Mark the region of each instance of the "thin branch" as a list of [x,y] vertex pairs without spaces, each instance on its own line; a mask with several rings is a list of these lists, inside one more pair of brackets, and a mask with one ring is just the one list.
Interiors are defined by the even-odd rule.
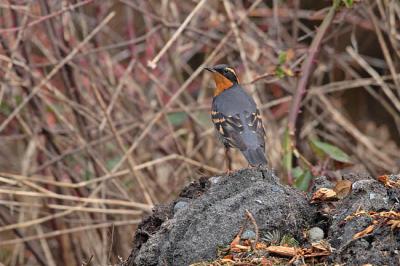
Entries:
[[201,0],[197,5],[186,18],[179,28],[177,30],[169,40],[163,47],[159,53],[150,61],[148,62],[148,66],[153,69],[157,68],[157,64],[160,59],[164,54],[176,40],[181,34],[185,28],[187,26],[194,16],[202,7],[206,2],[208,0]]
[[50,73],[43,79],[42,79],[40,83],[33,88],[31,92],[13,111],[3,122],[0,126],[0,132],[3,131],[10,121],[12,121],[15,117],[30,100],[38,93],[40,89],[48,83],[51,79],[53,77],[57,74],[59,70],[73,58],[80,50],[87,43],[115,16],[115,12],[111,12],[90,34],[65,57],[62,60],[58,65],[54,67]]
[[323,38],[328,29],[332,22],[337,8],[340,1],[335,0],[334,3],[318,29],[315,37],[312,42],[308,51],[308,56],[302,65],[301,70],[301,77],[299,81],[295,92],[293,97],[293,101],[289,112],[288,121],[288,127],[289,133],[293,138],[295,135],[295,130],[297,118],[300,111],[301,106],[301,102],[306,91],[309,79],[312,73],[316,58]]

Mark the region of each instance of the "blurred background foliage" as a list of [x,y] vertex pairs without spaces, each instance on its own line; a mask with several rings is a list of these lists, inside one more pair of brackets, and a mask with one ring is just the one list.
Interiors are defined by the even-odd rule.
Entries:
[[[364,171],[374,175],[398,171],[400,164],[400,81],[399,77],[400,43],[400,4],[398,0],[355,1],[347,0],[324,1],[304,0],[220,0],[115,0],[111,1],[77,0],[33,1],[0,1],[0,249],[0,261],[7,265],[75,265],[91,262],[96,266],[116,263],[129,254],[133,231],[142,216],[155,204],[173,199],[184,185],[200,176],[219,175],[226,170],[223,148],[216,137],[210,119],[210,108],[214,84],[209,74],[202,70],[204,66],[225,63],[236,68],[243,87],[254,96],[262,112],[267,135],[267,153],[270,164],[284,180],[306,191],[315,175],[325,175],[334,179],[352,171]],[[309,67],[304,68],[312,44],[333,5],[335,9]],[[300,79],[305,76],[306,94],[300,96],[300,108],[291,110]],[[233,152],[234,170],[248,166],[238,152]],[[296,116],[295,131],[288,130],[290,111]]]

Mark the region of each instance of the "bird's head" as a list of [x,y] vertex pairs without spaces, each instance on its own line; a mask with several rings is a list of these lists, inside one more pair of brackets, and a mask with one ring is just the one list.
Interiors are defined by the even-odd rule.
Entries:
[[220,64],[222,65],[217,65],[213,67],[206,67],[205,69],[213,73],[213,78],[216,84],[216,89],[214,93],[214,96],[216,96],[220,94],[220,93],[238,83],[238,79],[236,73],[234,69],[224,64]]

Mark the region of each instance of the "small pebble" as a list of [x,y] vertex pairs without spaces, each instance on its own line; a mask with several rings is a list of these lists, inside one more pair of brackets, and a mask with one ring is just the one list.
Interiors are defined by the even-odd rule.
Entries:
[[184,201],[180,201],[176,203],[174,207],[174,214],[178,212],[180,210],[184,208],[189,205],[189,203]]
[[213,176],[215,177],[211,177],[209,180],[211,184],[216,184],[220,181],[221,177],[222,176]]
[[264,203],[260,200],[255,200],[255,202],[259,204],[263,204]]
[[383,197],[383,202],[384,200],[385,204],[388,204],[389,202],[389,198],[387,197]]
[[376,197],[375,193],[370,193],[369,195],[369,199],[372,200],[376,198]]
[[293,264],[295,266],[302,266],[306,265],[304,264],[302,259],[298,259],[294,261]]
[[310,243],[318,242],[324,238],[324,233],[322,229],[318,227],[312,227],[308,232],[309,239]]
[[256,237],[256,235],[254,231],[250,230],[246,230],[242,233],[241,238],[241,239],[246,240],[254,240]]
[[277,186],[272,186],[271,189],[273,192],[280,192],[281,190],[282,189]]

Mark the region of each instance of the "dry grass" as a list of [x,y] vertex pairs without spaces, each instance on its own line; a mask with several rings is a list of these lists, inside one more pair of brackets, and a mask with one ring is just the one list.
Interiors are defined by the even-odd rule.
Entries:
[[[95,265],[113,264],[128,254],[135,225],[154,204],[172,199],[183,185],[199,176],[219,173],[225,171],[222,147],[215,137],[209,116],[213,83],[202,67],[219,63],[227,63],[237,68],[243,85],[257,100],[264,116],[267,133],[267,153],[272,167],[282,171],[282,158],[285,151],[282,138],[289,125],[296,150],[312,165],[322,167],[307,143],[310,137],[317,137],[339,147],[351,156],[356,165],[361,165],[372,174],[399,171],[400,109],[400,3],[396,0],[358,1],[351,7],[339,6],[329,15],[330,1],[235,1],[222,0],[174,1],[147,0],[81,1],[4,1],[0,2],[0,237],[0,261],[7,265],[77,265],[90,261]],[[246,167],[246,163],[239,154],[234,153],[234,168]],[[291,167],[304,162],[292,161]],[[324,21],[326,27],[318,27]]]

